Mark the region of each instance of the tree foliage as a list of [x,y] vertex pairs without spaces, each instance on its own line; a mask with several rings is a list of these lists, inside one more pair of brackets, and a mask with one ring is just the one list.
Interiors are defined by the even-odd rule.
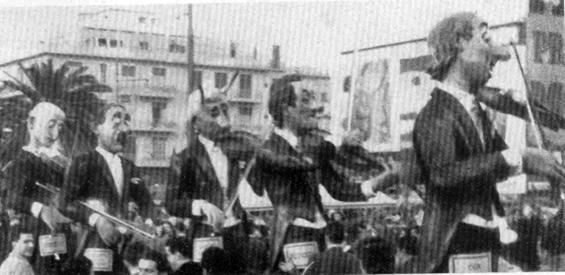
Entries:
[[25,68],[21,63],[17,64],[25,77],[21,80],[7,74],[10,79],[1,81],[3,85],[3,91],[18,91],[22,93],[12,97],[0,99],[0,127],[12,129],[12,134],[10,138],[2,141],[0,149],[0,162],[11,159],[12,152],[24,145],[27,140],[25,122],[27,115],[33,106],[41,102],[50,102],[60,107],[65,113],[67,117],[66,128],[63,132],[61,138],[64,149],[69,153],[78,153],[95,145],[96,137],[91,129],[91,123],[96,119],[97,111],[104,103],[96,93],[111,92],[111,87],[100,83],[93,75],[86,73],[88,66],[70,66],[66,63],[56,69],[51,58],[45,62],[37,63]]

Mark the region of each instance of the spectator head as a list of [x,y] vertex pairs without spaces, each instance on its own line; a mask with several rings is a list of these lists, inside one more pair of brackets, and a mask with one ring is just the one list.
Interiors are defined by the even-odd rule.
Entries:
[[168,221],[163,221],[161,225],[161,226],[163,230],[163,235],[169,236],[170,238],[175,237],[176,237],[175,231],[174,227],[172,223]]
[[186,262],[187,260],[191,260],[193,256],[193,244],[188,238],[184,237],[174,237],[176,238],[169,239],[166,243],[165,249],[167,260],[171,266],[174,270],[178,269],[182,263]]
[[141,256],[138,262],[139,275],[157,275],[166,274],[168,267],[166,263],[166,260],[163,255],[155,251],[151,250],[146,250]]
[[357,255],[361,261],[366,272],[372,274],[383,274],[381,273],[389,274],[394,272],[395,252],[393,246],[383,238],[377,237],[370,237],[362,240],[359,244],[357,249],[358,251]]
[[114,103],[110,103],[100,108],[95,123],[94,131],[98,137],[98,145],[111,153],[123,152],[125,148],[128,136],[130,133],[130,127],[131,117],[124,106]]
[[49,102],[41,102],[34,106],[33,108],[29,113],[27,123],[28,132],[30,136],[30,144],[39,147],[50,147],[59,139],[59,135],[65,120],[65,114],[61,108]]
[[345,232],[344,227],[341,223],[337,222],[331,222],[333,223],[329,223],[325,229],[326,241],[327,243],[332,244],[341,244],[344,242],[345,238]]
[[21,224],[11,226],[10,231],[10,241],[11,239],[13,250],[11,252],[23,257],[28,258],[32,257],[34,251],[35,245],[34,236],[31,229]]
[[71,259],[64,264],[61,271],[61,275],[90,275],[91,273],[92,266],[92,262],[87,258],[81,255],[81,256],[71,258]]
[[204,251],[202,255],[201,264],[203,271],[205,275],[222,275],[226,274],[230,271],[229,264],[229,258],[227,253],[222,248],[216,247],[209,247]]

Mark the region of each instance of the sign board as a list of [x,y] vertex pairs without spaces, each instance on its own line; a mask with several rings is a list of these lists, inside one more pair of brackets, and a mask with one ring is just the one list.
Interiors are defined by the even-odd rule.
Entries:
[[97,272],[112,272],[113,262],[113,251],[109,249],[97,248],[86,248],[84,254],[84,256],[89,259],[92,263],[92,271]]
[[488,273],[492,272],[492,259],[490,251],[485,253],[467,254],[459,254],[450,256],[449,261],[449,273]]
[[284,245],[283,250],[286,262],[290,262],[299,269],[303,269],[307,268],[314,256],[318,254],[319,252],[318,244],[315,242],[303,242],[299,243],[293,243]]
[[52,256],[58,254],[67,254],[67,245],[66,238],[64,234],[51,234],[49,235],[43,235],[39,236],[39,249],[41,257]]
[[223,238],[221,237],[207,237],[203,238],[195,238],[193,242],[193,261],[197,263],[201,263],[202,255],[207,248],[212,247],[216,247],[223,248]]
[[[530,8],[526,23],[527,62],[526,69],[532,96],[549,109],[561,115],[565,114],[565,62],[563,32],[564,34],[563,0],[530,0]],[[550,150],[560,149],[565,148],[565,131],[554,132],[543,128],[545,138],[546,138]],[[534,142],[533,134],[529,133],[528,140],[530,143]]]

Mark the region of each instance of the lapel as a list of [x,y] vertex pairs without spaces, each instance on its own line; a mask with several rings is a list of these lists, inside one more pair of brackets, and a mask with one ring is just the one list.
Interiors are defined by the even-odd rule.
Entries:
[[108,185],[107,187],[111,190],[113,191],[113,196],[116,198],[120,199],[120,197],[113,178],[109,167],[107,163],[101,154],[96,151],[94,153],[96,156],[96,160],[97,166],[101,168],[102,176],[104,178],[104,182]]
[[196,163],[200,168],[205,178],[205,181],[210,183],[221,189],[221,186],[218,179],[216,175],[209,156],[203,144],[197,139],[191,146],[190,155],[194,158]]
[[440,89],[436,88],[432,94],[432,98],[437,99],[437,109],[445,108],[449,110],[453,115],[456,122],[455,126],[456,130],[460,132],[466,146],[474,153],[484,152],[484,148],[475,125],[472,119],[461,103],[454,97],[448,93]]
[[278,154],[289,155],[297,157],[299,156],[299,154],[296,150],[296,149],[291,146],[286,140],[274,132],[271,136],[270,141],[271,147],[275,150],[272,150],[278,153]]

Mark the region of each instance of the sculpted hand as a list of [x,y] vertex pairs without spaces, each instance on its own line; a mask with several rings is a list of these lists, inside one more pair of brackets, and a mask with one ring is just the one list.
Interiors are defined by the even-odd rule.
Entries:
[[361,137],[362,133],[359,129],[355,129],[345,134],[344,138],[343,136],[342,144],[345,145],[357,146],[361,146],[362,142],[362,138]]
[[52,230],[55,230],[59,224],[65,223],[69,223],[72,221],[71,220],[62,215],[55,207],[47,206],[43,206],[40,213],[40,217],[43,222]]
[[279,268],[281,271],[289,273],[294,271],[295,270],[295,266],[290,262],[283,261],[279,263]]
[[214,205],[204,200],[200,201],[201,206],[201,210],[202,214],[206,217],[206,223],[212,226],[216,229],[218,229],[222,227],[224,220],[224,215],[223,211]]
[[531,148],[525,148],[522,153],[523,163],[523,168],[525,173],[543,176],[546,176],[554,180],[557,180],[561,182],[565,182],[565,168],[560,165],[555,158],[550,152],[541,149]]
[[99,235],[102,239],[105,244],[109,246],[113,246],[119,242],[121,238],[121,234],[117,228],[111,223],[109,221],[102,217],[98,217],[95,227]]

